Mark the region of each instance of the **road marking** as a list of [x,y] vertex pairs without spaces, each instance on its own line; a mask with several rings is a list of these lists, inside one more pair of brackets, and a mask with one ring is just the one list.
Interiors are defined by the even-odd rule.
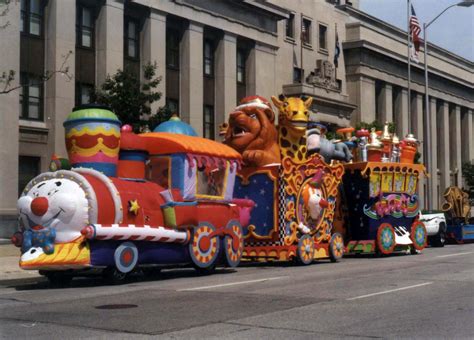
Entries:
[[425,282],[425,283],[409,286],[380,292],[365,295],[349,298],[345,300],[349,300],[348,301],[360,299],[373,296],[385,294],[398,291],[410,289],[419,287],[432,284],[434,282]]
[[474,253],[474,252],[461,252],[463,253],[458,253],[445,255],[435,256],[438,258],[450,257],[455,256],[459,256],[463,255],[470,254]]
[[190,288],[181,289],[177,290],[178,292],[183,291],[188,291],[203,290],[213,288],[225,287],[229,286],[245,284],[262,282],[281,279],[288,278],[288,276],[283,276],[279,277],[273,277],[261,279],[244,281],[234,282],[223,284],[206,286]]

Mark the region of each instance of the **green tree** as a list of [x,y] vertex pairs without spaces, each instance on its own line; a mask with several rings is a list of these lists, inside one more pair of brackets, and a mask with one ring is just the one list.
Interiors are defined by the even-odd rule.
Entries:
[[469,197],[471,201],[471,204],[474,199],[474,164],[470,163],[471,162],[467,162],[462,165],[462,175],[465,181],[467,188],[462,189],[469,193]]
[[95,102],[108,106],[116,114],[123,124],[130,124],[136,132],[146,127],[152,130],[157,125],[163,121],[168,119],[172,115],[167,108],[161,108],[154,112],[151,111],[150,104],[157,101],[161,98],[161,93],[155,90],[161,81],[161,77],[156,75],[157,67],[156,63],[148,63],[143,66],[143,82],[131,69],[118,70],[114,75],[108,76],[103,84],[99,88],[95,88],[92,94],[91,99]]

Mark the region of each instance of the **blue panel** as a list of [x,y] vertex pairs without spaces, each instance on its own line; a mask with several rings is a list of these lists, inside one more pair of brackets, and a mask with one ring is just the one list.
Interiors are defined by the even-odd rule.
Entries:
[[112,266],[115,264],[114,259],[114,252],[119,245],[124,242],[132,242],[137,246],[138,252],[138,264],[166,264],[187,263],[191,262],[187,245],[171,243],[143,242],[143,241],[92,241],[90,242],[91,256],[91,265],[96,266]]
[[183,193],[184,188],[185,166],[185,156],[182,154],[176,154],[171,156],[172,178],[172,188],[179,189],[180,189],[182,195]]
[[[259,235],[264,236],[268,236],[273,229],[276,222],[274,219],[274,206],[278,199],[274,194],[274,183],[272,179],[265,174],[256,174],[249,177],[249,183],[245,185],[242,184],[242,180],[238,175],[236,178],[236,182],[234,190],[234,198],[244,198],[253,200],[256,204],[251,213],[250,225],[254,225],[256,227],[255,232]],[[244,228],[244,235],[248,233],[247,228]]]
[[116,171],[117,167],[116,163],[106,163],[100,162],[102,163],[96,162],[86,162],[82,163],[75,163],[74,166],[76,168],[80,167],[89,168],[96,170],[103,173],[107,176],[114,177],[116,176]]
[[119,160],[134,161],[136,161],[145,162],[148,157],[148,153],[146,151],[126,150],[120,150],[119,156]]

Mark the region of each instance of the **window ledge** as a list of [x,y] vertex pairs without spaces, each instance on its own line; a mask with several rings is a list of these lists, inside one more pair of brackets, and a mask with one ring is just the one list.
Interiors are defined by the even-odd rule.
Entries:
[[320,48],[319,51],[319,53],[326,55],[329,55],[329,53],[327,49]]
[[303,43],[303,47],[306,49],[310,50],[314,50],[313,49],[312,45],[307,43]]
[[49,130],[49,128],[45,122],[39,121],[33,121],[20,119],[19,122],[20,127],[27,128],[31,128],[39,130]]
[[295,38],[287,36],[283,39],[287,42],[291,44],[296,45],[296,41]]

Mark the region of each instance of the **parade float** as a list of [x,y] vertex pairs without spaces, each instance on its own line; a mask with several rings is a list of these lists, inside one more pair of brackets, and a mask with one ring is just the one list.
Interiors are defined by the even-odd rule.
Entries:
[[[257,96],[251,96],[243,99],[238,107],[230,114],[229,121],[223,133],[225,143],[240,152],[243,158],[243,166],[237,174],[234,196],[252,200],[255,205],[248,227],[244,232],[244,240],[243,258],[252,261],[286,261],[295,260],[303,264],[310,264],[313,260],[324,259],[338,260],[343,256],[344,247],[342,235],[333,231],[333,221],[338,191],[344,171],[343,164],[328,165],[319,152],[324,141],[317,141],[309,151],[307,144],[307,129],[312,98],[280,97],[272,97],[273,102],[279,113],[279,125],[275,127],[275,115],[269,102],[264,98]],[[333,157],[337,148],[333,144],[327,145],[328,157]]]
[[[248,221],[253,202],[244,199],[234,200],[233,195],[235,177],[241,162],[241,155],[233,149],[221,143],[197,137],[191,127],[179,120],[167,122],[171,132],[155,132],[137,135],[127,125],[122,127],[115,114],[101,106],[89,105],[75,108],[64,123],[69,160],[54,158],[51,163],[50,171],[39,175],[28,183],[18,201],[20,229],[12,238],[13,243],[21,248],[20,268],[38,270],[53,282],[64,281],[91,269],[100,269],[107,278],[118,282],[135,269],[154,269],[160,265],[191,264],[200,272],[206,272],[221,264],[233,267],[238,266],[243,250],[243,227]],[[176,129],[185,132],[176,133]]]
[[471,217],[471,208],[469,200],[469,194],[463,191],[458,187],[453,186],[448,188],[447,188],[443,195],[445,202],[442,206],[442,209],[446,216],[446,220],[447,224],[446,233],[447,240],[456,243],[474,242],[474,225],[473,220]]
[[395,134],[391,135],[386,124],[383,133],[377,133],[373,128],[371,132],[364,129],[358,130],[355,137],[358,142],[353,163],[344,164],[345,173],[343,177],[342,198],[338,203],[338,218],[340,222],[335,228],[344,235],[347,254],[362,253],[368,253],[389,254],[395,251],[408,251],[416,253],[422,250],[427,244],[427,233],[424,225],[419,219],[419,202],[417,191],[419,178],[425,174],[425,169],[423,165],[414,163],[414,158],[417,151],[417,140],[410,134],[401,141]]

